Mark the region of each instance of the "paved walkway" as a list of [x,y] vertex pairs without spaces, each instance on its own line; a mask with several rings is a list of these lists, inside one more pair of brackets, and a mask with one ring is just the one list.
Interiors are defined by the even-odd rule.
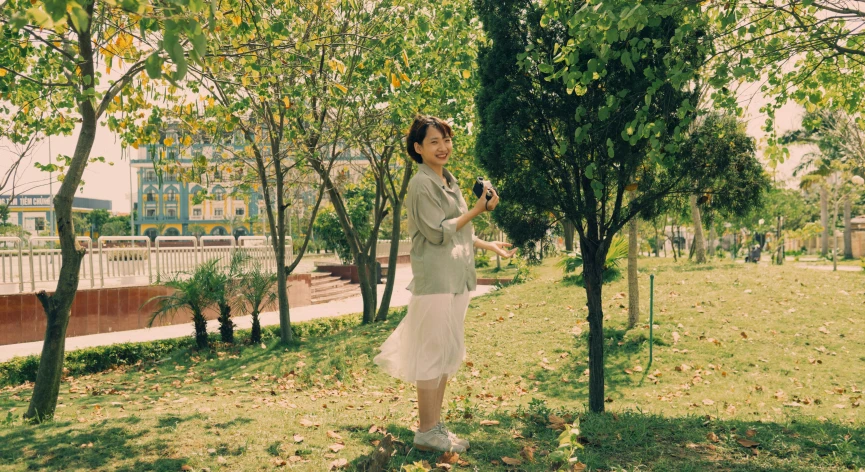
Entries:
[[[192,323],[175,325],[66,338],[66,352],[82,348],[128,342],[139,342],[190,336],[194,333]],[[324,304],[294,308],[290,309],[291,322],[297,322],[356,313],[361,313],[363,309],[362,299],[359,295],[352,298]],[[411,268],[407,265],[398,268],[390,307],[407,306],[411,294],[405,288],[411,280]],[[0,346],[0,362],[8,360],[16,356],[24,356],[41,353],[43,343],[40,341]],[[279,312],[267,312],[260,315],[261,326],[279,325]],[[251,327],[251,316],[233,318],[238,329],[247,329]],[[485,294],[492,290],[492,286],[478,286],[477,291],[472,293],[473,297]],[[218,323],[210,321],[207,329],[212,332],[218,331]],[[384,285],[379,285],[379,301],[384,290]]]

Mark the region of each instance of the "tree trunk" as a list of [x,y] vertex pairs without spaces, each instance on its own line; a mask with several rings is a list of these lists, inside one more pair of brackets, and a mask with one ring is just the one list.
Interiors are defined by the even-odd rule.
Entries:
[[[72,211],[74,198],[90,156],[97,130],[97,114],[92,102],[86,98],[78,103],[81,116],[81,127],[72,159],[59,191],[53,200],[62,260],[56,289],[52,296],[41,290],[36,295],[46,313],[47,323],[44,341],[32,397],[24,418],[34,422],[40,422],[54,417],[62,373],[65,350],[65,338],[69,321],[71,307],[77,292],[79,281],[80,266],[86,251],[76,243]],[[80,78],[94,78],[93,52],[89,32],[79,33]]]
[[829,247],[829,222],[828,195],[829,189],[824,186],[820,188],[820,201],[821,223],[823,227],[823,231],[821,235],[821,253],[824,257],[828,257]]
[[218,306],[220,312],[219,321],[220,326],[219,326],[221,341],[225,343],[234,343],[234,328],[235,326],[231,318],[231,308],[229,305],[220,303]]
[[261,329],[259,317],[259,310],[257,309],[252,312],[252,323],[250,339],[251,343],[255,345],[261,343]]
[[710,224],[709,239],[709,245],[708,249],[709,257],[714,258],[716,257],[716,244],[717,236],[713,220]]
[[601,243],[587,244],[582,237],[580,241],[584,259],[583,270],[589,315],[587,319],[590,325],[589,340],[589,407],[591,412],[603,412],[605,407],[604,348],[602,290],[604,261],[606,254],[599,254],[606,251],[596,250]]
[[565,219],[561,221],[562,223],[564,235],[565,249],[569,253],[574,251],[574,244],[575,226],[572,221]]
[[852,204],[850,195],[847,195],[844,200],[844,207],[843,211],[844,223],[844,259],[853,259],[852,244],[852,226],[851,222]]
[[194,309],[193,315],[193,319],[196,344],[199,349],[204,349],[208,347],[209,341],[207,330],[207,320],[200,311]]
[[654,247],[655,257],[660,257],[660,247],[661,243],[659,239],[659,233],[657,223],[657,218],[653,223],[655,238],[654,242],[655,240]]
[[636,217],[629,222],[629,226],[628,273],[629,302],[628,315],[628,328],[631,329],[639,322],[639,297],[638,270],[637,266],[638,262],[638,223]]
[[388,259],[388,271],[384,290],[375,321],[386,321],[394,286],[397,266],[397,261],[399,256],[400,230],[400,215],[402,206],[401,202],[392,201],[393,213],[393,221],[391,233],[391,244]]
[[697,195],[691,195],[690,200],[693,220],[695,229],[694,242],[695,262],[701,264],[706,262],[705,243],[703,236],[703,228],[700,209],[697,203]]
[[374,322],[376,317],[377,295],[377,287],[378,281],[376,277],[377,274],[374,248],[372,251],[373,255],[361,255],[356,258],[356,262],[363,302],[363,323],[365,324]]

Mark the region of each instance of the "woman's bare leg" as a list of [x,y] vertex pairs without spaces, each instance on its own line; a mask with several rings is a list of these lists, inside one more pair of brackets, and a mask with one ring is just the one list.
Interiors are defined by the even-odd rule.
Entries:
[[443,375],[440,379],[440,382],[437,393],[438,393],[437,403],[438,407],[438,414],[437,422],[441,422],[442,418],[441,419],[443,408],[443,404],[444,396],[448,379],[447,375]]
[[444,386],[440,379],[432,379],[434,380],[417,381],[419,419],[420,420],[419,431],[424,432],[428,431],[438,424],[441,414],[441,404]]

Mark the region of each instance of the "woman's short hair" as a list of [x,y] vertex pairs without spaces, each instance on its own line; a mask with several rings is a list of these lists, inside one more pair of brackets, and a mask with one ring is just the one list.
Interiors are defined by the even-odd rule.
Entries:
[[422,145],[427,133],[427,130],[432,127],[440,131],[443,136],[453,138],[453,131],[450,125],[442,119],[436,117],[423,115],[418,114],[415,118],[408,133],[406,140],[408,154],[418,163],[423,163],[423,158],[415,149],[414,143],[419,143]]

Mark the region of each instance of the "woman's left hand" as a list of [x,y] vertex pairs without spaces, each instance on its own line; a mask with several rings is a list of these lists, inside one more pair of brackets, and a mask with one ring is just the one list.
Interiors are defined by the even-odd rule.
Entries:
[[490,249],[502,257],[507,258],[511,258],[516,254],[517,250],[516,248],[509,250],[504,249],[512,247],[512,244],[499,241],[494,242],[490,242]]

